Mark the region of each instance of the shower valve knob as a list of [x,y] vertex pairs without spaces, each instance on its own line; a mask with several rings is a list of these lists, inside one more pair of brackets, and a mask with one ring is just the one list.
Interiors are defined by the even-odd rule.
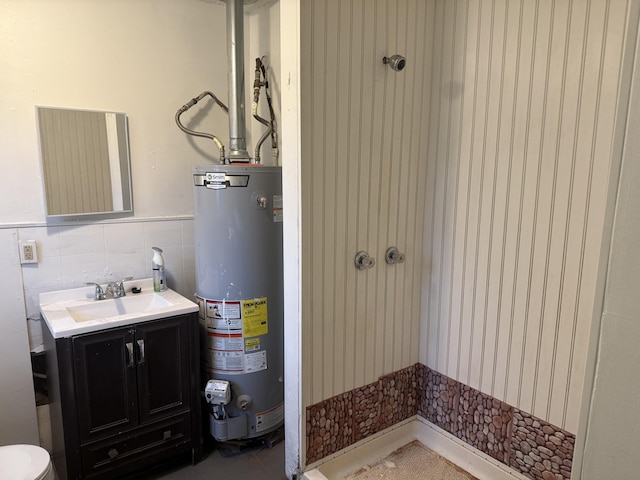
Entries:
[[399,251],[396,247],[391,247],[385,252],[385,257],[386,263],[390,264],[403,263],[405,259],[405,255]]
[[372,268],[375,264],[375,259],[366,252],[362,251],[357,253],[354,261],[355,265],[359,270],[363,270]]

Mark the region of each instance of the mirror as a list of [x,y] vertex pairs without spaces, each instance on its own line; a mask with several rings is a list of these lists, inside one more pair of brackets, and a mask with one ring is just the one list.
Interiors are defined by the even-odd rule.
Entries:
[[130,168],[127,116],[123,113],[78,110],[44,107],[36,107],[36,111],[47,212],[48,216],[80,215],[128,212],[132,212],[132,194]]

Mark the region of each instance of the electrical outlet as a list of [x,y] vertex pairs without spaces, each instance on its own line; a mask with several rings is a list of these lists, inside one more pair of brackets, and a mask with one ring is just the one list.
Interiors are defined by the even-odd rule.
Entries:
[[38,263],[37,254],[36,240],[27,240],[25,241],[19,241],[20,252],[20,256],[21,264]]

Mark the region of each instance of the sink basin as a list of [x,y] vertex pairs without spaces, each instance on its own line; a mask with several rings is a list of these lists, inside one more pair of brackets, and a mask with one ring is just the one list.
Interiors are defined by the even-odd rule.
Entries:
[[144,294],[140,294],[111,299],[107,299],[86,304],[66,307],[71,317],[77,322],[82,322],[104,318],[147,312],[154,309],[168,307],[172,305],[167,299],[156,293],[152,292]]
[[[101,300],[94,300],[95,287],[84,287],[40,294],[40,312],[53,337],[60,338],[138,323],[198,311],[198,305],[170,289],[160,292],[153,292],[152,279],[125,281],[126,297]],[[131,293],[132,286],[141,289],[141,293]]]

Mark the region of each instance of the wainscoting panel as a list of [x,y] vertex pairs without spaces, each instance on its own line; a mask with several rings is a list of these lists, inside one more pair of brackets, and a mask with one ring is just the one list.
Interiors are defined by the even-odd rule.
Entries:
[[329,456],[417,415],[428,422],[442,429],[474,449],[491,457],[505,466],[533,480],[562,480],[571,478],[575,441],[575,435],[539,418],[437,372],[419,363],[384,376],[369,384],[306,407],[306,465],[319,464]]
[[[304,254],[302,272],[303,403],[308,405],[370,383],[381,376],[416,363],[418,359],[425,196],[426,192],[428,132],[431,119],[429,107],[432,73],[431,63],[435,2],[420,0],[308,0],[301,2],[302,123],[302,241]],[[357,270],[353,260],[359,251],[366,251],[377,260],[374,268]],[[406,56],[406,69],[396,73],[383,63],[383,57],[395,54]],[[384,252],[393,245],[407,256],[403,264],[386,265]]]
[[[302,272],[303,404],[307,406],[357,388],[419,361],[461,383],[571,432],[577,431],[601,244],[628,0],[306,0],[301,2],[302,122]],[[360,271],[353,266],[356,252],[366,251],[377,260],[374,268]],[[408,58],[404,72],[393,72],[381,58],[398,53]],[[386,265],[383,253],[394,245],[407,255],[404,264]]]
[[627,0],[586,1],[556,0],[461,0],[435,2],[427,185],[421,357],[427,366],[477,390],[575,433],[581,401],[589,332],[592,319],[609,173],[627,7]]

